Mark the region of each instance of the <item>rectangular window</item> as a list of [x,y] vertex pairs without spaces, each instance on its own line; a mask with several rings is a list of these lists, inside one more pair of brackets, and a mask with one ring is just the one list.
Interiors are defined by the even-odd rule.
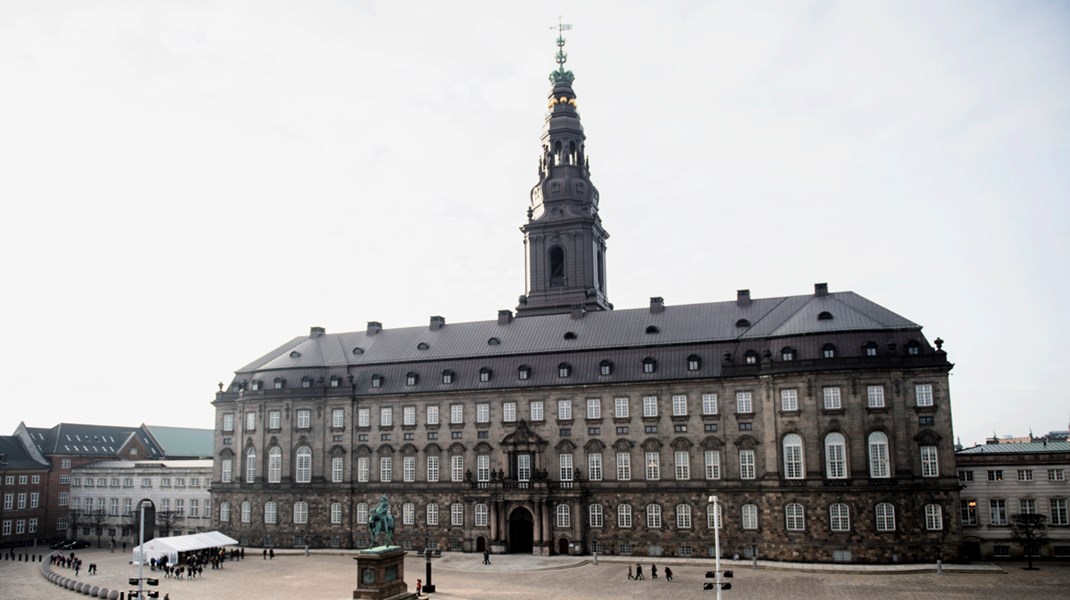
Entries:
[[486,482],[490,480],[490,455],[482,454],[477,457],[477,481],[482,482]]
[[489,403],[480,403],[476,405],[476,423],[489,423],[490,419],[489,408],[490,407]]
[[604,527],[604,519],[603,506],[595,504],[589,506],[589,518],[591,528],[600,528]]
[[672,395],[672,416],[685,416],[688,414],[687,409],[687,395]]
[[881,408],[885,407],[884,390],[883,386],[877,385],[867,386],[867,406],[870,408]]
[[358,482],[368,482],[370,477],[370,457],[357,457],[357,478]]
[[631,472],[630,455],[627,453],[616,453],[616,459],[617,481],[627,481],[631,479]]
[[280,429],[281,425],[281,412],[277,410],[273,410],[268,412],[268,428],[271,430],[276,430]]
[[659,529],[662,527],[661,510],[660,505],[655,504],[647,505],[646,515],[647,517],[647,527],[650,529]]
[[71,460],[69,459],[61,459],[61,469],[70,469],[71,467]]
[[439,465],[439,457],[435,456],[428,456],[426,459],[427,481],[430,482],[438,482],[440,470]]
[[660,456],[658,452],[647,452],[645,455],[645,471],[647,480],[660,480]]
[[1048,469],[1047,472],[1048,480],[1053,481],[1065,481],[1065,473],[1063,469]]
[[185,516],[185,500],[180,498],[175,500],[175,513],[180,516]]
[[331,524],[342,524],[342,507],[341,503],[332,503],[330,507],[330,520]]
[[827,410],[838,410],[842,408],[840,392],[840,388],[836,386],[832,386],[823,388],[824,408]]
[[38,492],[30,492],[29,507],[31,509],[35,509],[39,508],[40,496]]
[[388,482],[392,481],[392,457],[387,456],[385,457],[380,457],[380,482]]
[[464,523],[463,515],[464,513],[463,508],[463,504],[459,503],[455,503],[451,505],[451,525],[456,526],[462,526]]
[[625,397],[619,397],[614,399],[614,414],[615,418],[630,418],[629,407],[629,399]]
[[311,411],[306,409],[302,409],[297,411],[297,428],[302,429],[307,429],[311,427]]
[[923,407],[933,406],[933,395],[932,384],[917,384],[915,388],[916,406]]
[[1018,511],[1022,514],[1036,514],[1036,503],[1035,499],[1027,498],[1029,499],[1020,499],[1019,504],[1020,510]]
[[573,481],[573,475],[574,471],[573,462],[573,454],[561,454],[559,457],[559,475],[560,481],[564,482],[568,481],[569,482]]
[[588,476],[590,481],[601,481],[603,477],[603,473],[602,454],[598,453],[593,453],[588,455]]
[[742,528],[748,530],[754,530],[758,529],[758,521],[757,506],[752,504],[745,504],[742,508]]
[[517,417],[516,402],[503,402],[503,421],[509,423],[517,421]]
[[935,446],[921,446],[921,455],[922,477],[938,477],[939,473],[937,447]]
[[1003,470],[991,470],[987,471],[987,481],[1003,481]]
[[415,482],[416,458],[413,456],[404,456],[402,460],[403,470],[403,482]]
[[264,512],[264,522],[268,524],[273,524],[277,522],[277,505],[274,501],[270,501],[265,503]]
[[464,479],[464,459],[463,455],[451,456],[451,482],[462,482]]
[[1032,470],[1023,469],[1017,471],[1017,477],[1019,481],[1034,481],[1034,475]]
[[798,394],[796,389],[783,389],[780,391],[781,403],[781,411],[798,411]]
[[245,431],[254,431],[256,423],[256,416],[255,412],[245,412]]
[[960,516],[961,524],[974,526],[978,524],[976,508],[977,504],[976,500],[971,498],[972,499],[960,499]]
[[475,527],[488,527],[488,506],[485,504],[477,504],[475,507],[474,515]]
[[925,506],[925,515],[926,529],[932,531],[939,531],[943,530],[943,515],[940,505],[934,504],[929,504]]
[[750,449],[739,450],[740,479],[756,479],[755,463],[755,451]]
[[234,432],[234,413],[224,413],[223,415],[222,428],[223,432]]
[[69,492],[63,491],[58,494],[58,506],[69,506]]
[[1050,521],[1051,525],[1064,526],[1070,524],[1070,519],[1068,519],[1067,499],[1063,498],[1053,498],[1049,500],[1050,512]]
[[572,419],[572,405],[570,400],[558,400],[558,420],[563,420],[567,421]]
[[543,401],[531,401],[529,407],[531,421],[536,422],[544,421],[544,405]]
[[416,406],[404,406],[403,409],[403,426],[416,426]]
[[452,404],[450,408],[451,416],[451,424],[464,424],[464,412],[462,404]]
[[243,501],[241,505],[241,523],[251,523],[251,502],[247,501]]
[[990,499],[989,501],[990,515],[990,524],[994,526],[1002,526],[1007,525],[1006,501],[1002,499]]
[[964,482],[970,482],[974,481],[973,471],[965,470],[958,470],[958,477],[959,481]]
[[587,401],[587,419],[601,419],[601,403],[599,398],[589,398]]
[[708,480],[719,480],[721,477],[721,470],[720,451],[709,450],[704,452],[705,474],[705,478]]
[[28,522],[28,533],[32,534],[37,533],[38,529],[38,518],[30,518]]
[[344,457],[332,457],[331,462],[331,481],[334,483],[339,483],[343,481],[344,463]]
[[531,475],[531,454],[520,454],[516,456],[517,466],[517,477],[518,481],[525,482],[530,481]]
[[200,514],[200,508],[198,499],[191,499],[190,502],[189,516],[192,518],[199,518]]
[[393,425],[392,418],[392,407],[380,407],[380,427],[389,427]]
[[426,410],[426,417],[427,425],[440,425],[439,414],[439,406],[428,406]]
[[35,475],[31,476],[31,484],[36,485],[40,483],[40,475]]
[[643,399],[643,417],[658,417],[658,405],[656,396],[645,396]]
[[749,414],[753,412],[752,397],[752,393],[748,391],[741,391],[736,393],[737,413],[745,414]]
[[690,457],[689,453],[685,451],[674,451],[675,471],[675,476],[676,480],[690,480],[690,465],[689,461]]
[[631,506],[626,504],[618,505],[618,527],[623,528],[632,528],[632,515]]
[[358,427],[366,428],[370,427],[370,408],[358,408]]
[[702,409],[704,415],[714,415],[718,414],[718,407],[717,394],[711,393],[706,393],[702,395]]

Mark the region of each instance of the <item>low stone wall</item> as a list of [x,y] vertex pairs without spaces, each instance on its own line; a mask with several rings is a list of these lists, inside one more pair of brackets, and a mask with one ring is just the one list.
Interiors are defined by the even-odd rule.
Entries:
[[40,568],[42,576],[53,584],[74,592],[96,598],[111,600],[118,600],[121,593],[117,590],[111,590],[97,586],[87,582],[83,582],[67,577],[63,573],[52,570],[51,560],[46,561],[42,560]]

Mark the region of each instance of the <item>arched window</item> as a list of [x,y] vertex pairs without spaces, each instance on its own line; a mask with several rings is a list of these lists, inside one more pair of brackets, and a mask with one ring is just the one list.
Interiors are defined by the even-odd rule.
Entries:
[[656,334],[660,333],[660,329],[656,326],[655,325],[651,325],[646,327],[645,332],[647,334]]
[[822,358],[833,358],[837,356],[836,348],[832,343],[828,343],[822,346]]
[[784,478],[788,479],[804,479],[802,438],[797,434],[788,434],[783,439]]
[[219,520],[222,522],[230,522],[230,503],[226,501],[222,501],[219,506]]
[[697,355],[691,354],[687,359],[687,371],[697,371],[701,369],[701,358]]
[[880,532],[886,532],[895,531],[896,527],[895,522],[895,511],[894,506],[890,503],[878,503],[875,508],[876,522],[876,529]]
[[406,375],[406,386],[416,386],[418,379],[418,374],[414,372],[408,372]]
[[550,280],[549,285],[552,287],[564,286],[566,282],[565,275],[565,252],[560,246],[553,246],[549,252],[549,270]]
[[521,365],[518,369],[517,373],[519,380],[526,380],[530,378],[531,372],[531,368],[526,365]]
[[246,483],[254,483],[256,475],[256,453],[255,448],[250,447],[247,451],[246,458],[246,474],[245,479]]
[[241,523],[251,523],[251,501],[246,500],[241,503]]
[[356,522],[359,524],[367,524],[369,516],[369,508],[368,504],[364,503],[358,503],[356,507]]
[[489,382],[492,377],[492,370],[487,367],[482,367],[479,371],[479,382]]
[[632,507],[627,504],[622,504],[617,507],[618,527],[623,528],[632,528]]
[[889,457],[889,448],[887,435],[879,431],[875,431],[870,434],[868,438],[870,473],[870,478],[890,478]]
[[907,355],[919,355],[921,348],[920,344],[916,340],[912,340],[906,344],[906,351]]
[[455,373],[451,370],[444,370],[442,374],[442,384],[452,384],[454,380]]
[[878,346],[875,342],[869,341],[863,347],[863,351],[864,355],[870,357],[877,356]]
[[371,378],[371,384],[372,388],[381,388],[383,381],[383,377],[378,374],[373,374]]
[[831,432],[825,438],[825,464],[826,478],[831,479],[847,479],[846,464],[846,445],[844,436],[840,433],[836,432]]
[[612,374],[613,370],[613,363],[608,360],[602,360],[599,364],[599,371],[600,375],[604,376],[608,376]]
[[661,514],[661,507],[657,504],[650,504],[646,506],[647,526],[649,528],[656,529],[660,529],[662,525]]
[[758,529],[758,510],[756,505],[752,504],[746,504],[742,506],[742,528],[746,530],[754,530]]
[[308,483],[311,481],[312,461],[312,449],[306,446],[303,446],[297,449],[296,458],[296,483]]
[[277,503],[274,501],[267,501],[264,506],[264,523],[269,524],[273,524],[277,523]]
[[595,528],[600,528],[604,526],[604,514],[602,505],[596,504],[589,505],[589,515],[590,527]]
[[273,379],[274,389],[283,389],[285,386],[285,379],[276,377],[278,378]]
[[804,510],[802,505],[798,503],[790,503],[785,506],[785,526],[788,531],[803,531],[805,528]]
[[567,528],[571,527],[570,505],[562,503],[558,505],[556,509],[556,524],[558,528]]
[[572,368],[570,364],[566,363],[559,363],[558,368],[559,378],[565,378],[570,377]]
[[676,520],[678,529],[690,529],[692,526],[692,515],[691,506],[684,504],[680,504],[676,506]]
[[294,524],[307,524],[308,520],[308,502],[300,501],[293,504],[293,520]]
[[642,362],[642,373],[652,373],[656,372],[657,364],[656,360],[651,357],[645,357]]
[[850,526],[849,509],[846,503],[835,503],[829,506],[830,526],[831,531],[836,532],[845,532],[850,531]]
[[795,360],[796,356],[796,350],[790,347],[784,347],[781,351],[781,361],[790,361]]
[[268,461],[268,471],[267,475],[268,479],[268,483],[278,483],[281,481],[282,459],[282,450],[278,447],[273,447],[269,450]]

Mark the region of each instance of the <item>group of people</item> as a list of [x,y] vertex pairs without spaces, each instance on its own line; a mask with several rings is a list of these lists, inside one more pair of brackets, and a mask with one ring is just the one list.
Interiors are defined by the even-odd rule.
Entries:
[[[70,552],[67,556],[57,553],[52,553],[50,560],[52,565],[61,567],[74,569],[76,577],[79,575],[83,562],[81,558],[78,558],[74,552]],[[94,574],[98,571],[95,563],[91,563],[87,571],[88,574]]]
[[177,564],[170,564],[167,555],[163,555],[159,558],[150,558],[150,566],[153,571],[159,570],[164,572],[164,577],[180,579],[185,578],[194,579],[201,575],[205,567],[210,565],[212,569],[221,569],[229,554],[230,560],[240,560],[244,558],[244,548],[228,550],[224,548],[215,547],[188,552],[179,552]]
[[[631,566],[628,567],[628,580],[646,580],[641,563],[636,563],[634,573]],[[664,566],[664,577],[665,581],[669,582],[673,581],[673,572],[669,566]],[[658,570],[655,564],[651,564],[650,567],[651,579],[654,580],[658,579]]]

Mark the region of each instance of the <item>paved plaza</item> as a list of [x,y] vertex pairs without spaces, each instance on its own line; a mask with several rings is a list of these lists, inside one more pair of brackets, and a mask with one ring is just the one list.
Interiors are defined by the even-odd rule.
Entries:
[[[701,590],[705,571],[712,568],[712,560],[642,559],[646,581],[628,581],[626,568],[635,561],[623,561],[623,557],[601,558],[596,566],[588,557],[540,557],[513,555],[492,555],[492,565],[482,565],[482,555],[450,553],[435,561],[433,580],[439,591],[431,595],[432,600],[502,599],[511,600],[574,599],[578,600],[670,598],[674,600],[711,599],[714,593]],[[1041,564],[1041,571],[1025,571],[1022,564],[978,565],[974,571],[897,573],[880,572],[880,567],[862,572],[825,571],[809,572],[763,568],[755,570],[743,562],[729,566],[735,570],[733,589],[724,593],[726,599],[804,598],[808,600],[872,598],[954,600],[996,598],[1065,600],[1070,589],[1070,564]],[[196,580],[161,579],[160,598],[167,592],[172,600],[350,599],[356,583],[356,569],[352,554],[313,553],[309,556],[281,552],[272,560],[264,560],[257,550],[249,549],[243,562],[227,562],[223,570],[207,570]],[[0,600],[58,600],[86,597],[49,584],[39,573],[40,564],[4,560],[0,562]],[[129,554],[92,549],[78,552],[85,562],[79,580],[118,590],[130,589],[125,580],[136,575],[136,567],[129,564]],[[405,562],[405,578],[412,588],[424,576],[425,560],[411,555]],[[663,575],[666,564],[673,568],[675,582],[665,582]],[[89,563],[97,563],[99,574],[87,575],[85,570]],[[658,566],[659,580],[650,579],[650,562]],[[815,565],[820,568],[837,569],[841,566]],[[73,571],[57,568],[67,576],[73,576]]]

